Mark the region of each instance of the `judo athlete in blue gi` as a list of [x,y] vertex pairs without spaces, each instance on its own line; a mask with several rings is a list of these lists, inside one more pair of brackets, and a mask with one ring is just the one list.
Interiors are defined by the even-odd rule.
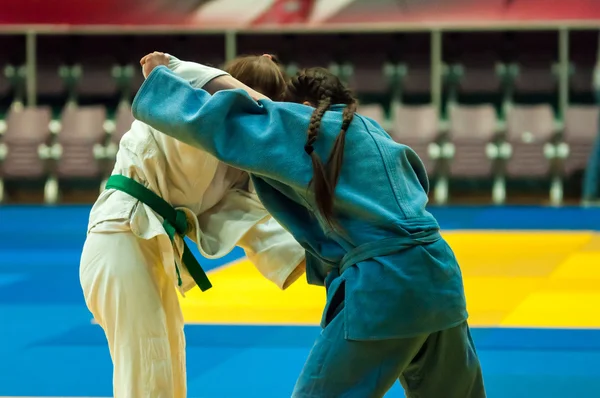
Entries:
[[425,208],[429,184],[423,164],[413,150],[396,142],[374,121],[355,113],[357,102],[339,79],[321,67],[302,70],[289,82],[287,99],[295,103],[274,102],[267,99],[254,100],[244,89],[224,90],[212,95],[201,89],[196,89],[161,65],[161,61],[150,58],[144,68],[149,74],[133,102],[133,113],[137,119],[188,144],[201,148],[225,163],[250,173],[258,195],[267,210],[306,250],[306,270],[308,283],[327,287],[327,303],[322,316],[322,329],[293,391],[293,397],[382,397],[399,378],[408,397],[431,398],[485,398],[481,368],[469,330],[461,271],[452,250],[440,235],[438,223]]

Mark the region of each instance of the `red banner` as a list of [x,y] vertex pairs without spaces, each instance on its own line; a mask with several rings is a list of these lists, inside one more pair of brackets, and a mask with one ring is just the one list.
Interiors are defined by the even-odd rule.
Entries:
[[[369,0],[357,0],[350,3],[330,18],[326,22],[341,23],[380,22],[417,22],[436,21],[477,22],[486,23],[528,20],[600,20],[600,0],[513,0],[509,2],[505,0],[408,0],[401,2],[394,0],[373,2]],[[206,3],[218,0],[22,0],[4,0],[1,5],[0,24],[118,25],[185,25],[196,24],[193,20],[194,13]],[[308,18],[316,0],[275,0],[270,9],[253,22],[253,25],[299,23],[305,22]]]

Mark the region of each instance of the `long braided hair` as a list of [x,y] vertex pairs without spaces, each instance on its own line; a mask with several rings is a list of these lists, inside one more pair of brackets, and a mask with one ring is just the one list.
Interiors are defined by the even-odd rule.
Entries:
[[[317,108],[313,111],[307,133],[307,137],[304,149],[311,158],[313,169],[313,176],[308,187],[313,187],[317,206],[320,213],[330,225],[334,224],[334,214],[333,210],[335,191],[340,175],[343,162],[346,133],[353,119],[357,106],[357,102],[350,90],[343,85],[339,78],[324,68],[317,67],[300,70],[289,82],[286,93],[286,101],[300,103],[308,102]],[[333,105],[339,104],[347,105],[343,111],[343,117],[341,129],[336,139],[333,147],[325,165],[315,150],[313,146],[318,137],[320,131],[321,121],[326,111]]]

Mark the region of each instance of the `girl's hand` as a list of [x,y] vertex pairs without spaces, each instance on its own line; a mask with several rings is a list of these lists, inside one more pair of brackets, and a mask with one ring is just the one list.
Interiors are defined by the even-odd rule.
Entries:
[[153,52],[143,57],[140,61],[140,65],[142,66],[144,78],[147,78],[154,68],[158,66],[163,65],[168,66],[170,59],[170,55],[160,52]]

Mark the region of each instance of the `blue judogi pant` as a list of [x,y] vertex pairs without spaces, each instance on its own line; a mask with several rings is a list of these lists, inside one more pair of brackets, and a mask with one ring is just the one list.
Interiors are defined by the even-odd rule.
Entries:
[[410,338],[364,341],[356,341],[345,339],[344,328],[343,303],[337,313],[322,331],[311,351],[293,392],[293,398],[382,398],[398,378],[404,388],[407,398],[486,398],[481,368],[472,338],[466,321],[455,327],[434,333],[418,335]]
[[486,398],[485,390],[479,361],[467,322],[446,330],[403,339],[360,341],[345,340],[344,335],[344,314],[338,314],[323,330],[312,349],[294,389],[293,398],[381,398],[399,378],[408,398]]

